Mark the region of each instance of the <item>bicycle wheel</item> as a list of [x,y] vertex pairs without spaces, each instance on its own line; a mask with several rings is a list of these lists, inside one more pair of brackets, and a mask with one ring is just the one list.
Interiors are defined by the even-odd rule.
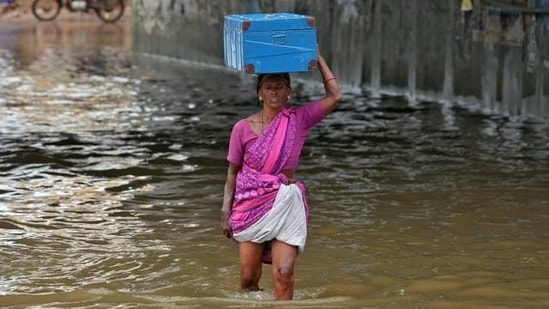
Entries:
[[55,19],[59,14],[62,7],[62,4],[60,0],[35,0],[32,5],[32,12],[35,17],[40,20],[45,21],[49,21]]
[[96,13],[99,18],[104,22],[113,23],[119,20],[122,16],[124,12],[125,7],[124,0],[99,0],[95,8]]

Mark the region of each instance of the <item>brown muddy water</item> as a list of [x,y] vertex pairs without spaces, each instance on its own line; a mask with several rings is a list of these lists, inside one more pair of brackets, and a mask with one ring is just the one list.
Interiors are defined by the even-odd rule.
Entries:
[[[95,21],[49,23],[0,21],[0,306],[4,308],[486,308],[549,308],[549,124],[531,121],[514,122],[502,117],[478,114],[461,107],[422,102],[412,106],[400,98],[373,99],[349,93],[340,107],[312,132],[304,150],[299,174],[308,187],[311,210],[308,245],[303,255],[298,258],[295,301],[273,302],[270,276],[262,278],[263,293],[238,294],[239,271],[236,245],[221,236],[218,223],[226,167],[225,156],[231,123],[257,109],[251,78],[219,68],[137,54],[131,52],[131,30],[129,25],[104,25]],[[295,79],[296,105],[310,98],[315,89]]]

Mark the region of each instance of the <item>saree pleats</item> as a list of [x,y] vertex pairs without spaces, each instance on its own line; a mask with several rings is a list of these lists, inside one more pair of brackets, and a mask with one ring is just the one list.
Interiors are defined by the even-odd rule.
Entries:
[[304,248],[306,236],[306,224],[308,213],[303,184],[288,184],[288,178],[281,172],[289,156],[294,140],[296,129],[295,111],[290,108],[285,108],[277,115],[263,133],[244,155],[244,164],[237,176],[237,184],[234,197],[231,215],[229,219],[234,238],[239,241],[251,241],[261,243],[276,239],[299,247],[301,252]]

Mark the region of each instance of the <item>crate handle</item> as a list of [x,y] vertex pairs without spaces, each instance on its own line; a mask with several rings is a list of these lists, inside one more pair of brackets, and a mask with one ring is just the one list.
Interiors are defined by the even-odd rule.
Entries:
[[286,38],[284,34],[279,34],[277,35],[273,35],[272,38],[273,45],[286,45]]

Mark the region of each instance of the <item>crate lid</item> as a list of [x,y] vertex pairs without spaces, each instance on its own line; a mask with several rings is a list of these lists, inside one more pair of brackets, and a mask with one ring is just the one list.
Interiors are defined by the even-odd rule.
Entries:
[[253,13],[249,14],[234,14],[225,16],[225,27],[236,29],[240,29],[247,32],[278,31],[308,29],[315,28],[315,18],[311,16],[289,13],[273,13],[269,14],[259,13]]

